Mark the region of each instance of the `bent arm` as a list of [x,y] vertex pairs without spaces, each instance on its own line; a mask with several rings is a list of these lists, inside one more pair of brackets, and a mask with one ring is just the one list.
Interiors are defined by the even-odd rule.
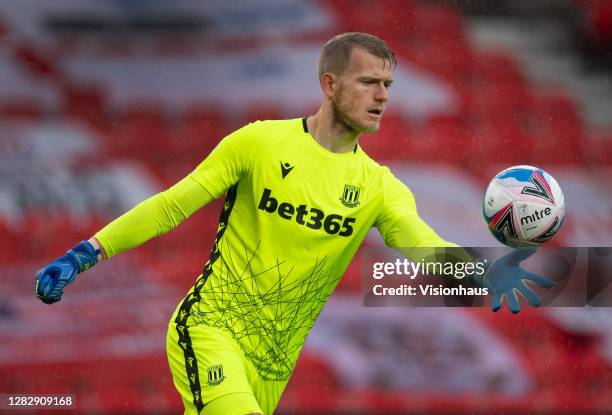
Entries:
[[89,241],[96,247],[100,247],[102,258],[108,258],[136,247],[153,238],[164,234],[173,229],[192,214],[205,205],[215,199],[202,185],[191,176],[187,176],[183,179],[165,191],[161,192],[142,202],[106,226],[92,237]]

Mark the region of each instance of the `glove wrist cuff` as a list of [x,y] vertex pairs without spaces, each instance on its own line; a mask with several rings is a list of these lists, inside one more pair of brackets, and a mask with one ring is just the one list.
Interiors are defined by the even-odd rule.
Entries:
[[82,241],[67,252],[67,256],[76,268],[78,273],[80,273],[92,267],[97,264],[98,260],[99,250],[96,250],[90,242],[86,241]]

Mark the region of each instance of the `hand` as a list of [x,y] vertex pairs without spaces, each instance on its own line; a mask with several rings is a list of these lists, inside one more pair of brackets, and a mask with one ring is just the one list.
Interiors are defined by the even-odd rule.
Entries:
[[504,295],[507,299],[509,309],[514,313],[520,312],[520,304],[517,295],[517,291],[528,300],[531,305],[538,308],[542,303],[540,297],[530,288],[525,283],[525,281],[530,281],[543,288],[551,288],[555,284],[549,279],[525,270],[519,266],[519,263],[533,255],[537,251],[537,247],[527,249],[516,249],[494,261],[488,268],[484,276],[485,283],[489,290],[493,298],[492,305],[492,311],[496,312],[501,308]]
[[60,301],[64,287],[73,282],[78,273],[85,271],[97,263],[99,250],[98,252],[90,242],[84,241],[75,246],[64,255],[58,258],[41,269],[36,274],[36,279],[35,292],[38,298],[47,304],[51,304]]

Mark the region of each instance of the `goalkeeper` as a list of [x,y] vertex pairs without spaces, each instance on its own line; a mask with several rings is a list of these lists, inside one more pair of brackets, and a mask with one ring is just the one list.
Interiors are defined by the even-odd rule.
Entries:
[[[387,244],[413,259],[419,248],[456,246],[440,238],[418,215],[413,193],[388,170],[368,157],[358,145],[359,134],[378,131],[388,100],[396,59],[390,48],[381,39],[365,33],[345,33],[332,38],[322,48],[318,63],[319,80],[323,95],[321,107],[315,115],[300,119],[254,122],[227,136],[196,169],[172,187],[144,201],[42,269],[36,274],[36,294],[46,304],[59,301],[67,284],[102,258],[110,258],[167,232],[209,202],[226,195],[215,243],[201,275],[173,313],[167,335],[167,354],[174,381],[185,405],[185,414],[225,415],[272,414],[290,377],[306,336],[370,228],[377,227]],[[511,257],[496,265],[495,285],[485,281],[493,289],[495,308],[499,308],[504,294],[514,312],[520,308],[512,289],[521,290],[535,306],[540,299],[523,284],[519,258]],[[535,281],[546,286],[546,279]]]

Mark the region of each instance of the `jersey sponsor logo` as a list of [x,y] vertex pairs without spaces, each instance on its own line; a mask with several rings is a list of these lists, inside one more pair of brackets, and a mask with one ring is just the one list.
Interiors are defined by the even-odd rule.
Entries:
[[360,188],[357,186],[345,184],[343,192],[340,200],[344,206],[352,208],[356,207],[359,203]]
[[210,366],[207,370],[208,378],[208,383],[210,386],[214,386],[220,384],[225,378],[224,374],[223,373],[223,365],[212,365],[214,366]]
[[282,161],[280,162],[281,168],[282,177],[283,179],[293,170],[294,166],[287,162],[283,163]]
[[311,207],[305,204],[301,204],[297,207],[288,202],[283,202],[279,203],[277,199],[271,196],[272,190],[265,188],[262,194],[258,207],[261,210],[272,214],[276,212],[280,217],[286,220],[294,220],[297,224],[302,225],[314,230],[322,229],[327,233],[331,235],[336,235],[347,237],[353,234],[353,225],[356,221],[356,218],[350,217],[346,217],[336,214],[331,214],[327,215],[321,210],[317,208]]

